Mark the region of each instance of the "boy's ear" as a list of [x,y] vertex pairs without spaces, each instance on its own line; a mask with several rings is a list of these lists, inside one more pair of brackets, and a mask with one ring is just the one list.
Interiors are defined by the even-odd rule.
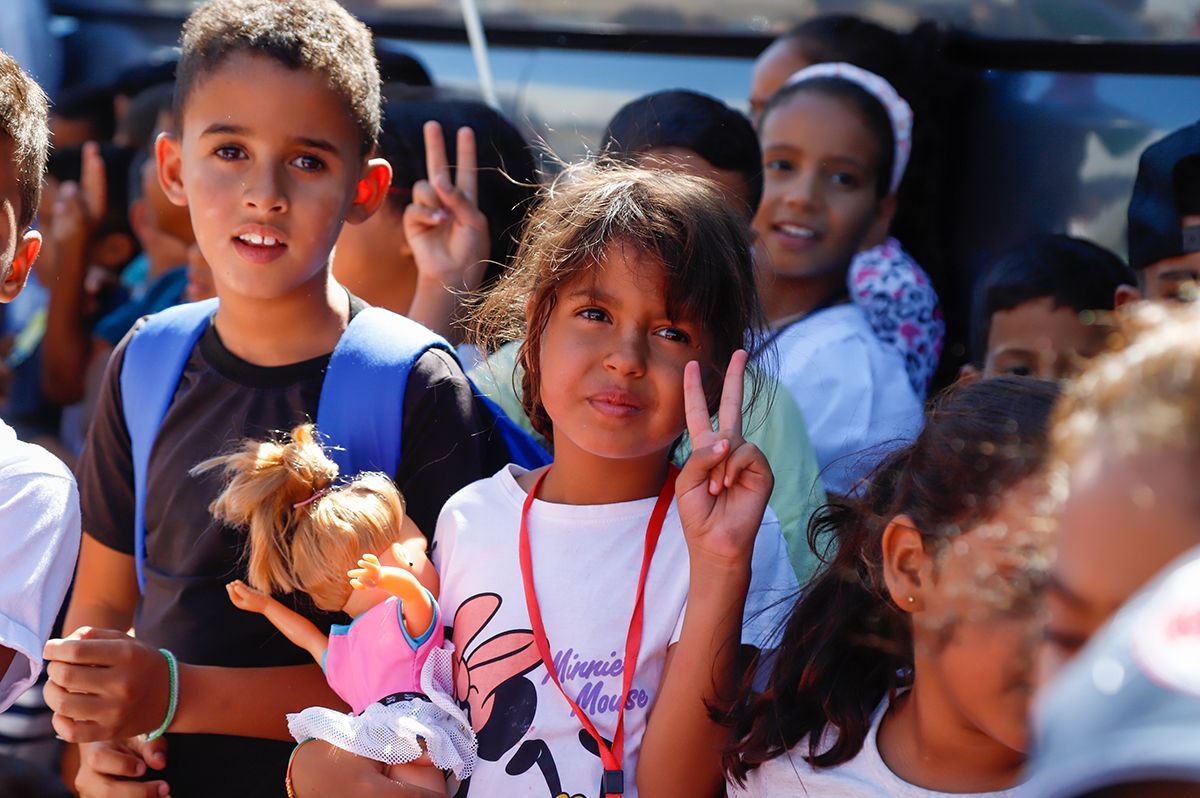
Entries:
[[1119,308],[1132,303],[1139,301],[1143,298],[1141,292],[1136,286],[1128,285],[1121,285],[1115,290],[1114,299],[1114,307]]
[[0,303],[7,303],[15,299],[23,288],[41,248],[42,242],[41,234],[34,230],[28,230],[17,245],[12,263],[0,284]]
[[391,165],[383,158],[373,158],[368,161],[364,172],[356,186],[354,199],[345,219],[347,223],[358,224],[367,220],[382,204],[386,198],[392,177]]
[[183,207],[187,206],[187,198],[185,193],[181,174],[182,170],[181,143],[175,135],[163,132],[157,136],[154,147],[160,185],[165,195],[172,204]]
[[924,609],[924,592],[931,567],[930,555],[925,551],[922,535],[913,520],[907,514],[899,514],[890,521],[884,533],[881,543],[884,577],[892,601],[904,612],[911,613]]
[[877,213],[866,233],[860,251],[869,249],[884,244],[888,237],[891,224],[897,209],[897,200],[895,194],[889,194],[880,200]]

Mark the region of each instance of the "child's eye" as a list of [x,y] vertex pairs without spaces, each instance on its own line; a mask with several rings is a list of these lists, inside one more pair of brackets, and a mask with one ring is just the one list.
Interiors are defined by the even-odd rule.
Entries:
[[298,156],[291,162],[303,171],[315,172],[323,170],[326,164],[320,159],[314,156],[305,154]]
[[604,322],[608,320],[608,314],[603,310],[596,308],[584,308],[576,315],[589,321]]
[[1010,376],[1025,377],[1034,376],[1034,371],[1032,367],[1026,364],[1015,364],[1003,369],[1003,373]]
[[780,158],[766,160],[764,164],[764,171],[784,172],[791,171],[793,166],[789,160]]
[[855,189],[861,185],[861,181],[858,176],[847,172],[835,172],[831,177],[831,181],[836,185],[846,188]]
[[238,160],[245,156],[243,150],[239,147],[231,145],[224,145],[215,149],[214,153],[219,159],[227,161]]
[[691,336],[685,331],[679,328],[672,327],[668,327],[659,330],[655,333],[659,336],[671,341],[684,344],[691,344]]

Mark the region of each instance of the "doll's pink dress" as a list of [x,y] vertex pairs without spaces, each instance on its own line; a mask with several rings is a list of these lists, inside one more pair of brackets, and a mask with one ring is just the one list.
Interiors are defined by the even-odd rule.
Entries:
[[469,775],[476,757],[476,742],[467,718],[453,700],[452,656],[446,645],[437,601],[429,628],[416,639],[410,635],[404,623],[399,599],[391,597],[358,616],[351,624],[332,626],[323,668],[331,688],[352,707],[351,715],[316,706],[288,716],[289,730],[298,742],[318,738],[348,752],[389,764],[409,762],[427,752],[433,764],[463,780]]

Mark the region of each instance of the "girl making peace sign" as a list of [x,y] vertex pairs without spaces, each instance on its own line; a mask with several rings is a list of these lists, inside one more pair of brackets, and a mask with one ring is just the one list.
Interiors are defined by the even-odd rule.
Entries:
[[[759,320],[749,244],[741,222],[707,181],[669,173],[603,164],[574,167],[558,179],[532,214],[512,269],[479,310],[481,341],[521,339],[525,408],[534,425],[553,443],[555,463],[534,473],[511,466],[458,492],[445,506],[438,524],[432,557],[443,579],[442,608],[456,651],[456,698],[466,707],[479,741],[479,762],[458,796],[707,795],[721,787],[720,754],[727,733],[709,714],[729,701],[738,670],[739,643],[764,648],[782,610],[797,587],[777,521],[765,509],[773,480],[765,457],[741,436],[745,335]],[[695,450],[681,471],[671,466],[670,455],[686,428]]]

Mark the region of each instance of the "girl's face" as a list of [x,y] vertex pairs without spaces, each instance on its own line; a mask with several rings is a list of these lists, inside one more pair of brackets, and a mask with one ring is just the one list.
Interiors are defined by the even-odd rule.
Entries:
[[764,117],[760,128],[764,173],[763,199],[752,225],[758,237],[759,267],[781,278],[806,280],[826,278],[844,273],[865,239],[881,237],[891,219],[892,198],[881,199],[876,196],[878,171],[881,161],[880,144],[858,112],[844,100],[815,91],[800,91]]
[[665,276],[659,262],[630,247],[613,243],[595,267],[558,289],[556,302],[543,331],[538,359],[541,400],[553,425],[556,461],[569,454],[581,453],[605,459],[662,458],[684,429],[683,369],[693,359],[708,367],[702,330],[696,323],[670,317],[666,309]]
[[1026,727],[1033,659],[1039,632],[1029,577],[1030,553],[1039,541],[1037,527],[1046,494],[1044,482],[1033,477],[1006,492],[996,513],[988,520],[950,540],[931,553],[928,587],[922,590],[913,621],[916,683],[928,687],[931,683],[946,711],[946,723],[957,726],[963,734],[995,742],[1013,751],[1024,751],[1027,741]]
[[1118,608],[1165,566],[1199,542],[1194,465],[1168,453],[1133,458],[1125,457],[1102,444],[1087,450],[1071,465],[1067,496],[1059,512],[1056,541],[1057,549],[1046,591],[1046,640],[1039,653],[1038,682],[1047,682],[1088,640]]

